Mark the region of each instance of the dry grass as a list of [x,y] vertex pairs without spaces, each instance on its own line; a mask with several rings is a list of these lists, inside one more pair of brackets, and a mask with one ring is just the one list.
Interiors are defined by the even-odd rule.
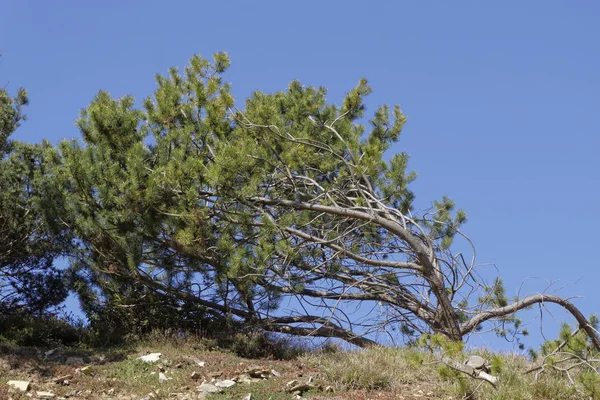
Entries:
[[385,348],[373,348],[363,351],[344,352],[346,351],[316,353],[308,354],[302,357],[302,361],[317,368],[322,368],[328,380],[334,384],[339,389],[388,390],[395,392],[407,385],[421,383],[434,383],[438,381],[435,377],[435,367],[422,365],[423,355],[415,351],[399,348]]
[[[9,394],[5,382],[11,379],[26,379],[32,381],[32,390],[50,390],[58,396],[65,396],[75,391],[82,391],[75,399],[140,399],[154,392],[154,399],[176,399],[174,393],[195,393],[195,387],[204,380],[210,381],[215,374],[220,374],[219,379],[230,379],[242,373],[246,367],[257,365],[278,371],[281,376],[253,384],[239,384],[220,394],[208,396],[208,400],[240,399],[250,392],[253,400],[283,400],[296,398],[285,391],[286,383],[292,380],[306,381],[310,377],[317,383],[334,388],[334,393],[314,392],[305,393],[304,398],[323,399],[381,400],[394,399],[416,400],[421,399],[536,400],[574,400],[599,398],[575,393],[565,376],[555,373],[542,374],[537,381],[534,374],[524,374],[533,364],[522,357],[514,355],[500,355],[482,351],[476,352],[493,362],[493,373],[501,379],[496,388],[467,377],[435,361],[431,354],[410,348],[372,348],[362,351],[324,351],[308,352],[293,360],[277,360],[273,358],[250,359],[241,357],[231,350],[218,349],[213,342],[191,338],[169,338],[156,335],[129,347],[98,352],[62,349],[58,358],[44,358],[42,350],[27,348],[13,348],[0,351],[0,398],[29,399],[27,395]],[[83,357],[93,368],[94,376],[76,375],[74,366],[65,364],[66,355]],[[136,358],[149,352],[163,352],[162,361],[154,364],[143,363]],[[49,382],[50,378],[67,374],[75,375],[68,387]],[[173,380],[161,384],[157,377],[160,371]],[[191,357],[206,361],[206,367],[198,367]],[[199,372],[201,377],[198,381],[190,378],[191,371]],[[243,351],[252,350],[250,338]]]
[[433,355],[408,348],[372,348],[364,351],[350,352],[316,353],[304,356],[302,360],[313,367],[322,369],[327,380],[332,383],[341,391],[348,390],[385,391],[398,396],[405,395],[409,392],[416,398],[421,397],[424,391],[427,398],[473,399],[484,400],[572,400],[600,398],[576,392],[566,376],[556,373],[542,374],[537,381],[534,374],[525,374],[533,364],[521,356],[508,354],[500,355],[482,351],[476,352],[485,358],[493,361],[493,373],[500,378],[500,382],[495,389],[490,385],[466,376],[436,361]]

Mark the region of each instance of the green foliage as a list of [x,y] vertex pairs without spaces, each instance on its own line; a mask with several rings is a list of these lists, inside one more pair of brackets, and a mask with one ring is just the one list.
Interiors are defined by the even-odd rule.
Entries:
[[[573,329],[569,324],[563,323],[557,338],[543,343],[539,352],[533,352],[533,359],[538,362],[544,362],[546,374],[563,375],[568,374],[573,390],[591,399],[600,399],[600,378],[597,365],[598,353],[591,340],[582,329]],[[595,330],[598,326],[598,318],[595,314],[588,318],[588,322]]]
[[460,227],[463,224],[467,221],[466,213],[462,210],[457,210],[454,216],[453,213],[456,204],[449,198],[444,196],[442,200],[433,202],[434,210],[430,218],[425,218],[423,222],[425,226],[429,228],[429,236],[441,241],[441,248],[445,250],[449,249],[453,242],[454,238]]
[[0,159],[3,158],[6,153],[10,151],[11,143],[9,140],[9,136],[19,127],[20,123],[26,119],[25,115],[22,111],[22,107],[29,103],[28,95],[26,90],[22,88],[18,90],[17,94],[14,98],[10,96],[5,88],[0,88]]
[[[469,321],[469,288],[475,275],[464,271],[462,255],[455,255],[449,250],[467,216],[447,197],[432,203],[432,209],[422,214],[413,210],[414,193],[409,189],[417,174],[409,170],[408,153],[386,154],[398,141],[407,118],[399,106],[381,105],[368,117],[364,98],[373,91],[364,78],[337,105],[328,101],[326,88],[306,86],[295,80],[285,90],[272,93],[255,92],[239,108],[223,75],[231,64],[227,53],[216,53],[211,61],[195,55],[181,72],[176,68],[156,77],[157,90],[138,107],[131,95],[117,99],[100,90],[76,120],[82,139],[61,142],[56,149],[46,143],[34,146],[11,144],[9,156],[2,160],[8,166],[1,208],[6,204],[6,221],[19,221],[6,234],[22,238],[27,230],[39,232],[35,242],[12,240],[24,244],[22,265],[37,264],[44,272],[39,280],[19,272],[19,277],[26,277],[19,303],[54,304],[66,295],[64,283],[79,296],[96,343],[116,343],[127,337],[170,328],[193,333],[231,322],[244,328],[344,338],[362,346],[370,342],[345,331],[353,324],[340,313],[324,317],[322,311],[293,320],[276,312],[284,297],[325,299],[319,307],[333,307],[334,302],[377,301],[398,325],[392,328],[406,339],[430,332],[461,340],[460,324]],[[20,108],[28,102],[24,90],[13,99],[0,92],[4,131],[11,133],[23,118]],[[484,309],[508,305],[500,279],[479,300]],[[56,255],[65,255],[70,265],[64,274],[51,268]],[[513,332],[524,334],[517,319],[507,316],[500,322],[514,324],[514,331],[499,327],[501,337]],[[52,283],[54,297],[22,298]],[[15,209],[26,210],[14,218]],[[432,346],[451,346],[436,342]]]
[[463,355],[464,346],[464,342],[451,340],[445,336],[440,334],[427,334],[422,336],[415,342],[415,347],[420,349],[427,350],[428,352],[446,355],[450,357],[457,357]]
[[59,217],[54,211],[62,205],[61,196],[49,182],[49,170],[57,154],[47,142],[34,145],[9,140],[9,136],[14,132],[25,119],[22,108],[29,103],[27,92],[20,88],[14,98],[10,97],[6,89],[2,88],[0,92],[0,313],[12,313],[18,308],[39,316],[46,310],[60,304],[67,296],[61,271],[53,266],[53,260],[64,251],[69,239],[59,221]]
[[75,345],[85,341],[86,335],[86,331],[82,326],[81,322],[72,319],[59,317],[51,314],[33,315],[26,310],[20,309],[15,310],[11,310],[0,315],[0,342],[12,344],[19,346],[40,346]]

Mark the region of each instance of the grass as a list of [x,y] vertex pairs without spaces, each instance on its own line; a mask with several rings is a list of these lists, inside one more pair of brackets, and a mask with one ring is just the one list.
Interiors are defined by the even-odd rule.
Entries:
[[484,351],[475,352],[492,361],[492,373],[500,378],[500,382],[495,389],[488,384],[471,378],[435,361],[434,357],[430,354],[410,348],[373,348],[358,352],[316,353],[306,355],[301,359],[315,368],[322,368],[328,381],[335,385],[338,391],[364,390],[371,391],[384,391],[390,394],[406,393],[407,389],[419,394],[413,389],[424,388],[432,398],[443,398],[447,396],[458,399],[499,400],[557,400],[600,399],[599,395],[577,393],[565,375],[552,372],[542,374],[537,381],[534,373],[525,373],[533,364],[521,356],[510,354],[499,355]]
[[[329,348],[325,351],[308,351],[296,345],[283,352],[284,343],[275,344],[277,357],[266,349],[263,340],[250,338],[229,348],[219,348],[214,341],[195,338],[178,338],[154,335],[125,347],[98,350],[62,348],[52,357],[43,357],[44,349],[0,346],[0,398],[30,399],[26,394],[9,394],[5,382],[12,379],[24,379],[32,381],[32,391],[47,390],[59,396],[66,396],[74,391],[82,391],[78,396],[92,398],[139,399],[152,393],[155,400],[176,398],[176,393],[195,393],[195,387],[204,381],[210,382],[216,374],[219,379],[232,379],[243,373],[246,368],[256,365],[277,371],[282,375],[251,384],[238,384],[221,393],[207,396],[209,400],[240,399],[252,392],[252,400],[280,400],[295,399],[293,395],[286,392],[286,383],[293,380],[305,383],[310,377],[313,383],[333,387],[334,393],[315,390],[303,394],[304,398],[325,399],[382,400],[399,398],[409,400],[426,399],[531,400],[563,400],[600,399],[600,395],[590,390],[585,394],[576,392],[565,375],[554,372],[543,373],[537,380],[534,373],[526,374],[532,363],[521,356],[510,354],[494,354],[484,350],[475,352],[492,361],[492,373],[501,379],[497,387],[471,379],[438,362],[432,354],[413,348],[371,348],[361,351],[342,351]],[[76,375],[77,366],[64,364],[67,356],[82,356],[91,366],[94,376]],[[163,354],[161,361],[152,364],[144,363],[136,358],[150,352],[159,352]],[[68,387],[50,382],[51,378],[68,374],[74,375]],[[160,383],[158,377],[160,371],[172,380]],[[239,354],[264,354],[258,358],[243,357]],[[195,370],[201,377],[196,381],[189,376]],[[194,359],[205,361],[206,367],[199,367]],[[457,360],[467,355],[457,355]]]

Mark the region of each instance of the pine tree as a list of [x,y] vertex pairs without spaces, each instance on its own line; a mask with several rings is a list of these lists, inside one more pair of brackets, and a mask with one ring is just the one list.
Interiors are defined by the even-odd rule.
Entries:
[[[63,236],[64,232],[57,223],[56,216],[51,213],[60,207],[55,195],[59,194],[48,183],[48,158],[53,159],[57,152],[47,143],[33,145],[10,140],[11,136],[25,118],[22,107],[28,104],[28,97],[25,89],[20,89],[13,99],[5,88],[0,90],[0,312],[5,317],[16,312],[22,312],[40,314],[46,310],[61,303],[68,296],[61,272],[54,265],[54,259],[64,251],[64,246],[70,241]],[[11,327],[4,325],[7,330]]]
[[[398,107],[381,106],[366,120],[364,99],[372,90],[363,78],[338,106],[327,101],[325,88],[306,87],[294,80],[285,91],[268,94],[256,92],[238,109],[229,87],[221,77],[229,65],[227,54],[217,53],[211,63],[195,55],[182,75],[173,67],[167,76],[157,76],[158,89],[138,110],[132,97],[113,99],[107,92],[100,92],[78,121],[84,142],[72,141],[60,144],[60,159],[53,172],[54,184],[66,199],[61,219],[77,239],[78,251],[71,254],[71,280],[88,309],[96,313],[139,306],[139,299],[147,289],[177,305],[191,305],[266,331],[341,338],[362,347],[375,342],[367,334],[383,333],[408,337],[431,332],[459,341],[488,321],[518,324],[513,314],[537,302],[557,303],[572,313],[596,346],[600,345],[592,327],[570,302],[552,294],[540,294],[508,303],[500,279],[488,285],[475,273],[475,263],[452,251],[454,239],[469,239],[459,231],[467,216],[448,197],[432,202],[432,209],[419,212],[413,208],[414,195],[408,186],[417,176],[408,170],[408,154],[384,155],[398,139],[407,118]],[[379,310],[379,314],[354,322],[339,305],[363,305],[367,302]],[[286,316],[278,307],[285,298],[299,301],[298,312]]]

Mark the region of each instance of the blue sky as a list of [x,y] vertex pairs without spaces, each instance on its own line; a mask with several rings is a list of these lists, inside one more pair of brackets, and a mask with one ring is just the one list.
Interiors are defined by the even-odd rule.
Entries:
[[[590,1],[506,1],[502,2],[464,1],[429,2],[405,1],[309,1],[295,2],[273,1],[184,2],[132,1],[0,1],[0,83],[14,93],[19,86],[28,88],[32,102],[27,111],[29,119],[13,138],[33,142],[45,138],[53,142],[79,136],[73,121],[101,88],[117,96],[131,94],[140,100],[154,91],[154,75],[174,65],[183,67],[194,52],[207,56],[218,51],[228,51],[233,64],[226,76],[239,102],[257,89],[268,92],[284,89],[292,78],[307,84],[327,86],[331,102],[338,102],[360,77],[368,78],[375,92],[367,99],[371,111],[379,104],[401,104],[409,119],[400,141],[391,152],[405,151],[411,154],[411,167],[420,174],[413,187],[419,207],[427,207],[431,201],[447,194],[468,213],[469,221],[464,230],[476,243],[479,263],[494,263],[501,273],[509,295],[514,295],[525,277],[543,277],[567,286],[558,293],[568,296],[584,296],[576,302],[586,314],[600,312],[600,271],[594,251],[597,245],[600,158],[596,156],[600,142],[598,123],[600,101],[599,2]],[[522,289],[526,292],[545,289],[545,280],[528,280]],[[566,315],[555,309],[555,318],[563,321]]]

